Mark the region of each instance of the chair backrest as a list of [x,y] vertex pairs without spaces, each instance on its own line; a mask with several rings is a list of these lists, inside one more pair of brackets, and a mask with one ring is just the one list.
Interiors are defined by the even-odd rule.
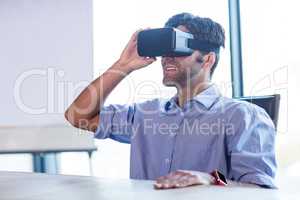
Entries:
[[273,122],[276,128],[277,126],[279,112],[280,98],[280,94],[275,94],[273,95],[259,96],[255,96],[241,97],[235,98],[238,99],[243,100],[254,104],[263,108],[268,114],[273,121]]

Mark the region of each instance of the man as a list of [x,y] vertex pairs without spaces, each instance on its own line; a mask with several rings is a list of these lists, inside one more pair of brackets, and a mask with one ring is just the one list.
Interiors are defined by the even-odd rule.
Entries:
[[[156,180],[155,187],[159,189],[183,187],[198,184],[213,184],[214,182],[210,173],[214,170],[221,172],[227,179],[236,182],[271,188],[275,187],[274,180],[276,165],[274,150],[275,130],[272,121],[263,109],[254,105],[221,96],[215,85],[211,83],[211,77],[217,65],[219,58],[219,52],[205,52],[197,49],[190,56],[174,57],[162,57],[163,83],[167,86],[176,87],[177,93],[174,97],[168,100],[156,99],[142,103],[130,105],[115,105],[103,106],[105,100],[112,90],[129,74],[154,62],[157,59],[140,57],[137,53],[137,37],[139,29],[131,38],[118,60],[103,74],[89,85],[77,98],[68,109],[65,114],[67,120],[76,127],[89,130],[95,132],[95,137],[101,139],[110,138],[122,142],[131,143],[130,177],[136,179],[149,179]],[[173,27],[185,32],[191,33],[198,39],[224,47],[225,38],[223,28],[217,23],[208,18],[200,18],[188,13],[184,13],[172,16],[164,26]]]

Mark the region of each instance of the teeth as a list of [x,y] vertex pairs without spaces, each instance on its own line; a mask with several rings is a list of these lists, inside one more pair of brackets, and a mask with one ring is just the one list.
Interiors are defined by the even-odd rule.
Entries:
[[177,69],[175,68],[173,68],[169,67],[171,68],[166,68],[166,71],[173,71]]
[[176,70],[176,67],[170,66],[168,66],[164,69],[167,71],[172,71]]

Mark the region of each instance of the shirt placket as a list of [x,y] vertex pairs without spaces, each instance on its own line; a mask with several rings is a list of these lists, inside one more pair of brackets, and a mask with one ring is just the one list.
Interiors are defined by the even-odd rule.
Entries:
[[170,123],[177,123],[178,128],[171,134],[169,135],[170,143],[170,150],[168,155],[164,160],[165,166],[165,170],[166,168],[167,173],[170,173],[174,167],[173,164],[174,164],[173,160],[176,147],[176,142],[178,135],[182,129],[182,123],[184,119],[185,115],[185,114],[181,109],[176,115],[176,120],[171,120],[174,121]]

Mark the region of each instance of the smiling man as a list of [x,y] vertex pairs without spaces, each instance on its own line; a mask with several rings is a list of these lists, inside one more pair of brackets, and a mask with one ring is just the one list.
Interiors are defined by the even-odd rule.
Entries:
[[[219,51],[206,52],[198,49],[188,56],[172,57],[162,57],[161,61],[163,72],[163,82],[165,86],[176,87],[177,93],[170,99],[158,99],[130,105],[115,105],[103,106],[105,100],[112,90],[129,74],[154,62],[155,58],[140,57],[137,52],[137,37],[140,30],[133,35],[117,61],[104,73],[90,84],[77,98],[68,109],[65,114],[67,120],[76,127],[93,131],[98,139],[110,138],[122,142],[131,144],[130,177],[134,179],[147,179],[156,180],[155,187],[159,189],[183,187],[198,184],[224,184],[217,181],[218,174],[236,183],[247,184],[271,188],[275,188],[274,179],[276,168],[276,163],[274,151],[275,129],[272,121],[263,109],[252,104],[223,97],[211,80],[213,73],[217,66],[219,58]],[[201,18],[188,13],[183,13],[171,17],[164,26],[171,27],[193,34],[195,38],[224,48],[224,29],[217,23],[208,18]]]

